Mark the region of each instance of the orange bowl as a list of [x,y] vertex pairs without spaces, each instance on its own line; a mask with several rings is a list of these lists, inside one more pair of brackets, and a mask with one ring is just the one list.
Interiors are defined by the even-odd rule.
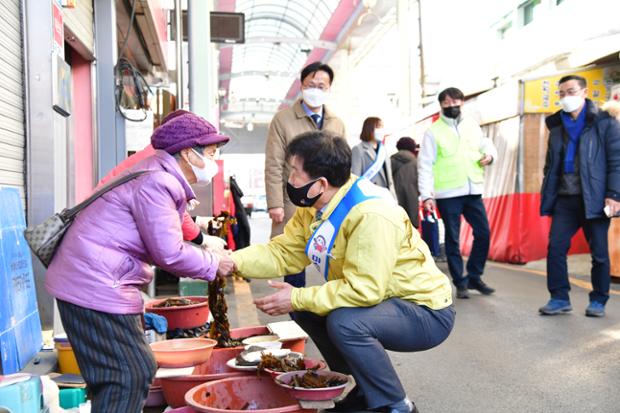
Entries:
[[152,351],[159,366],[169,368],[189,367],[204,363],[209,359],[215,346],[218,342],[212,339],[200,338],[187,338],[183,339],[177,339],[155,342],[150,344]]

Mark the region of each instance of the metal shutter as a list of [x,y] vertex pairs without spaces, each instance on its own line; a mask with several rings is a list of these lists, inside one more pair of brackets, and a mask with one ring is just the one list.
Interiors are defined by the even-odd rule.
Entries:
[[25,164],[24,160],[25,152],[25,133],[24,110],[22,28],[22,20],[20,6],[20,0],[0,0],[0,186],[6,186],[17,187],[20,191],[23,201],[25,193],[24,188]]
[[63,8],[63,19],[65,27],[65,38],[71,39],[70,35],[75,36],[75,40],[81,44],[76,44],[72,41],[71,46],[86,58],[94,56],[94,21],[92,1],[86,0],[79,0],[75,8]]

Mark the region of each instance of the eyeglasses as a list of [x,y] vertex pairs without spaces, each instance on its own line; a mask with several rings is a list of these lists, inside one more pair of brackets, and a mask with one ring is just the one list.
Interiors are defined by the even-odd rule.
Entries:
[[575,89],[572,88],[565,91],[559,91],[559,97],[562,98],[566,96],[574,96],[578,94],[583,88]]
[[305,84],[302,84],[302,89],[307,89],[316,88],[321,90],[325,92],[326,91],[329,89],[329,86],[322,83],[317,84],[310,82],[309,82]]

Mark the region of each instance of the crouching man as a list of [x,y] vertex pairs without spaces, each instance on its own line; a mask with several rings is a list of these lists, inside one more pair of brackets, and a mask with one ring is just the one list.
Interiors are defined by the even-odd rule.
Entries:
[[255,245],[233,253],[232,257],[239,275],[251,278],[274,278],[300,271],[312,263],[326,279],[322,285],[299,288],[280,282],[271,282],[278,292],[254,301],[263,312],[273,316],[294,312],[295,319],[313,340],[332,370],[353,375],[358,387],[336,406],[337,411],[376,409],[397,413],[417,412],[415,405],[409,400],[385,350],[412,352],[427,350],[441,344],[452,331],[454,316],[449,279],[436,267],[428,248],[412,225],[405,211],[397,205],[387,191],[351,174],[351,150],[344,139],[319,131],[300,134],[287,147],[287,160],[291,169],[287,185],[288,196],[298,209],[281,234],[265,245]]

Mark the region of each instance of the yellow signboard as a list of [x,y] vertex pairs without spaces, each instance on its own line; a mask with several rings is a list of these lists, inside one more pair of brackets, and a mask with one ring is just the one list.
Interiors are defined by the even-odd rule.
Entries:
[[[524,113],[552,113],[560,110],[558,91],[558,82],[564,76],[568,75],[568,72],[561,75],[552,76],[524,82]],[[600,106],[610,98],[611,87],[620,72],[619,68],[599,68],[571,73],[585,78],[588,86],[588,97]]]

